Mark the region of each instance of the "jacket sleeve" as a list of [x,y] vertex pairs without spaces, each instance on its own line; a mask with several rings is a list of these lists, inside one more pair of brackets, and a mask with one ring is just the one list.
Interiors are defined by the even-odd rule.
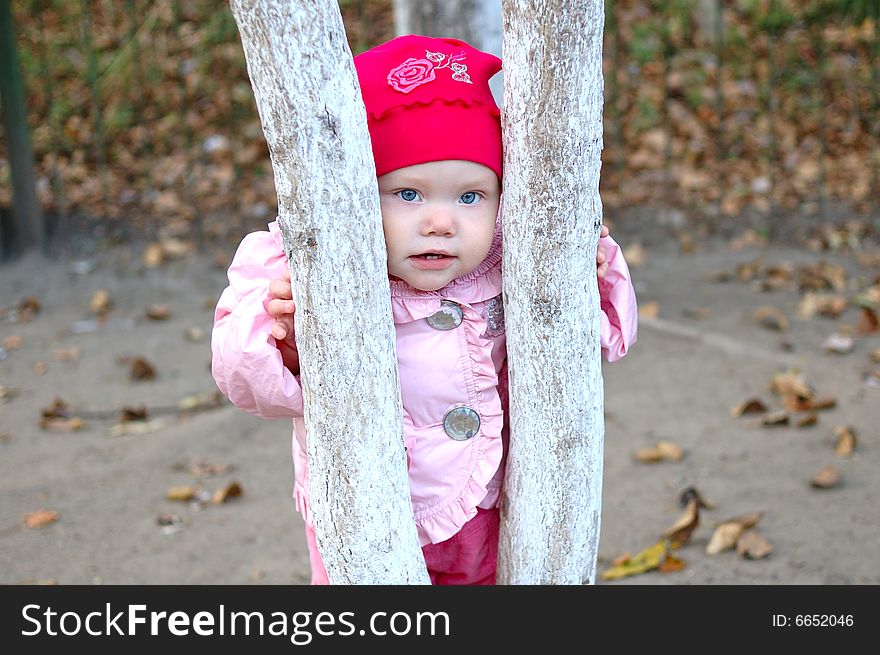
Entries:
[[636,342],[637,334],[637,320],[638,316],[636,299],[628,268],[619,245],[609,236],[602,239],[609,267],[605,277],[598,280],[600,300],[600,337],[602,354],[607,361],[614,362],[625,356],[630,346]]
[[271,280],[280,278],[288,263],[283,251],[281,236],[277,224],[273,222],[267,231],[253,232],[244,238],[238,248],[228,271],[229,284],[222,293],[216,307],[211,341],[212,353],[212,374],[219,389],[237,407],[249,413],[268,419],[303,416],[302,390],[299,381],[283,364],[281,354],[271,333],[274,322],[266,308],[269,298],[268,287]]

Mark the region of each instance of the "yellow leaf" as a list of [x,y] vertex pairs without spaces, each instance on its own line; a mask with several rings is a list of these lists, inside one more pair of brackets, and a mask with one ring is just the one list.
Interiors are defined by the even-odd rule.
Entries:
[[602,575],[602,579],[607,580],[614,580],[629,576],[643,573],[658,568],[666,553],[666,540],[661,540],[652,546],[642,551],[633,557],[621,564],[612,567],[606,570]]
[[55,522],[59,516],[57,511],[42,509],[31,513],[25,516],[25,523],[28,528],[38,528]]

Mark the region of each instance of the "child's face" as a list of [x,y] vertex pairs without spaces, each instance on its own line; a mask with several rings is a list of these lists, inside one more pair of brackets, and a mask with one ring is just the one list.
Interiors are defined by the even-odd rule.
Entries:
[[422,290],[433,291],[442,288],[454,279],[473,271],[487,255],[492,244],[500,197],[500,183],[495,173],[487,167],[470,161],[446,160],[415,165],[394,170],[378,178],[389,273]]

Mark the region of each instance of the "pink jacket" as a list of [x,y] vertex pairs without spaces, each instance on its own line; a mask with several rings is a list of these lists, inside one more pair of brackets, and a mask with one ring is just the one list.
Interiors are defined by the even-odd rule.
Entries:
[[[488,256],[475,270],[435,292],[420,291],[397,279],[390,280],[403,411],[404,431],[414,516],[422,546],[451,538],[478,510],[496,506],[503,478],[507,422],[506,342],[502,302],[500,229]],[[297,508],[310,525],[308,506],[308,473],[302,393],[298,378],[285,367],[271,332],[273,321],[266,309],[269,281],[280,278],[287,265],[277,221],[270,223],[269,230],[248,234],[239,246],[228,272],[229,284],[218,301],[212,338],[212,373],[219,388],[237,407],[263,418],[293,418],[294,496]],[[626,264],[617,244],[609,236],[603,240],[609,264],[608,274],[599,281],[602,355],[611,363],[623,357],[636,338],[636,300]]]

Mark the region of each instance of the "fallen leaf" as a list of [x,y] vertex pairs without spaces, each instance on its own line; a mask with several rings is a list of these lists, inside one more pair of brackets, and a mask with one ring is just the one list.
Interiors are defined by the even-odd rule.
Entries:
[[826,489],[834,487],[840,482],[840,472],[834,465],[829,465],[822,468],[814,477],[811,482],[811,485],[815,488]]
[[213,391],[204,393],[190,395],[180,399],[177,403],[177,408],[181,411],[192,411],[215,408],[222,405],[225,397],[218,391]]
[[829,352],[837,354],[846,354],[851,352],[854,348],[854,340],[850,336],[838,333],[833,333],[823,341],[822,348],[825,352]]
[[772,379],[770,387],[771,391],[780,396],[793,395],[806,398],[810,398],[814,395],[814,391],[799,371],[795,369],[792,369],[784,372],[775,374]]
[[185,485],[183,486],[177,486],[169,488],[166,494],[166,499],[174,501],[188,501],[196,498],[201,488],[196,485]]
[[152,320],[160,321],[169,319],[171,315],[170,308],[166,305],[160,305],[154,304],[148,306],[145,311],[146,317]]
[[639,318],[655,318],[658,316],[659,308],[659,303],[656,301],[650,301],[639,305],[638,314]]
[[150,243],[145,250],[143,258],[144,263],[147,268],[156,268],[164,262],[164,253],[161,245],[157,243]]
[[828,396],[822,396],[810,399],[809,403],[810,409],[817,410],[822,410],[834,408],[837,403],[835,398]]
[[636,268],[644,265],[647,258],[647,251],[640,243],[636,242],[627,246],[624,250],[625,259],[628,265]]
[[200,342],[204,341],[207,336],[205,330],[198,327],[189,327],[184,331],[184,336],[187,341],[194,342]]
[[92,297],[89,304],[90,310],[97,315],[103,315],[109,312],[113,305],[113,302],[109,291],[105,289],[102,289],[95,292]]
[[736,545],[737,552],[742,558],[755,560],[765,558],[773,552],[773,546],[762,536],[756,530],[746,530],[738,539]]
[[56,360],[60,362],[69,362],[78,361],[80,354],[80,350],[77,346],[64,349],[56,349],[53,351],[53,355]]
[[685,562],[672,554],[667,552],[663,560],[658,567],[658,571],[665,573],[675,572],[683,569],[687,566]]
[[122,423],[134,421],[146,421],[148,418],[148,411],[145,405],[141,405],[136,407],[122,407],[118,421]]
[[834,450],[837,455],[843,457],[848,457],[854,452],[856,445],[856,433],[854,428],[850,426],[835,426],[835,445]]
[[670,441],[660,441],[654,447],[638,449],[634,452],[634,458],[638,461],[644,463],[654,463],[666,460],[676,462],[681,460],[682,456],[682,449],[674,443]]
[[15,350],[20,348],[23,344],[23,338],[19,335],[11,335],[2,340],[2,347],[8,350]]
[[130,370],[130,377],[133,379],[138,381],[151,380],[156,377],[156,373],[152,364],[143,357],[137,357],[132,362]]
[[868,334],[878,332],[880,332],[880,319],[878,319],[877,313],[873,309],[866,307],[861,307],[861,313],[860,320],[855,329],[858,334]]
[[698,503],[699,507],[706,509],[714,509],[715,505],[704,497],[694,486],[689,486],[683,490],[679,497],[679,505],[683,508],[687,506],[690,501],[694,498]]
[[51,432],[69,432],[82,430],[85,426],[84,420],[78,417],[65,418],[67,419],[57,418],[44,418],[40,420],[39,427],[44,430]]
[[800,318],[807,319],[811,318],[817,314],[825,317],[834,318],[838,317],[847,307],[848,303],[847,299],[841,296],[829,294],[817,294],[813,292],[808,292],[803,297],[798,307],[798,314]]
[[27,514],[24,519],[25,525],[29,528],[39,528],[53,523],[58,520],[59,516],[57,511],[43,509]]
[[215,504],[219,504],[227,501],[228,499],[240,496],[244,491],[238,482],[233,481],[227,485],[215,491],[212,497],[212,502]]
[[167,419],[155,419],[144,421],[129,421],[116,423],[110,429],[109,436],[116,437],[135,434],[147,434],[155,432],[168,426],[172,422]]
[[622,563],[611,567],[602,573],[602,579],[607,580],[614,580],[629,576],[643,573],[658,568],[667,551],[666,546],[666,540],[661,540]]
[[789,321],[784,312],[775,307],[767,306],[761,306],[754,311],[753,315],[753,319],[763,327],[779,331],[784,331],[788,329],[789,325]]
[[871,353],[871,359],[875,362],[880,362],[880,347],[874,349]]
[[758,523],[763,516],[763,512],[753,512],[723,521],[717,525],[709,542],[706,549],[706,554],[713,555],[732,548],[736,545],[737,541],[744,531],[752,527]]
[[799,428],[808,427],[812,426],[817,424],[818,420],[818,414],[814,411],[810,411],[804,415],[795,419],[795,426]]
[[47,418],[69,418],[74,416],[74,413],[71,407],[62,398],[55,396],[51,405],[42,409],[41,412],[42,417]]
[[0,385],[0,399],[5,400],[11,399],[18,394],[18,389],[16,388]]
[[708,555],[713,555],[732,548],[736,545],[737,540],[744,530],[742,524],[735,522],[723,522],[716,527],[705,550]]
[[26,316],[25,320],[29,319],[30,315],[36,314],[40,312],[41,306],[38,300],[34,296],[24,297],[18,304],[16,309],[22,314]]
[[750,398],[735,406],[731,411],[731,416],[735,418],[742,416],[744,414],[759,413],[766,412],[768,408],[766,406],[760,399],[754,398]]
[[780,411],[770,412],[757,419],[757,425],[763,427],[771,427],[788,425],[790,417],[787,411],[779,410]]
[[679,548],[688,542],[692,533],[699,524],[699,517],[698,500],[693,497],[688,503],[684,513],[671,527],[664,532],[664,536],[668,538],[670,542],[670,548],[675,549]]

